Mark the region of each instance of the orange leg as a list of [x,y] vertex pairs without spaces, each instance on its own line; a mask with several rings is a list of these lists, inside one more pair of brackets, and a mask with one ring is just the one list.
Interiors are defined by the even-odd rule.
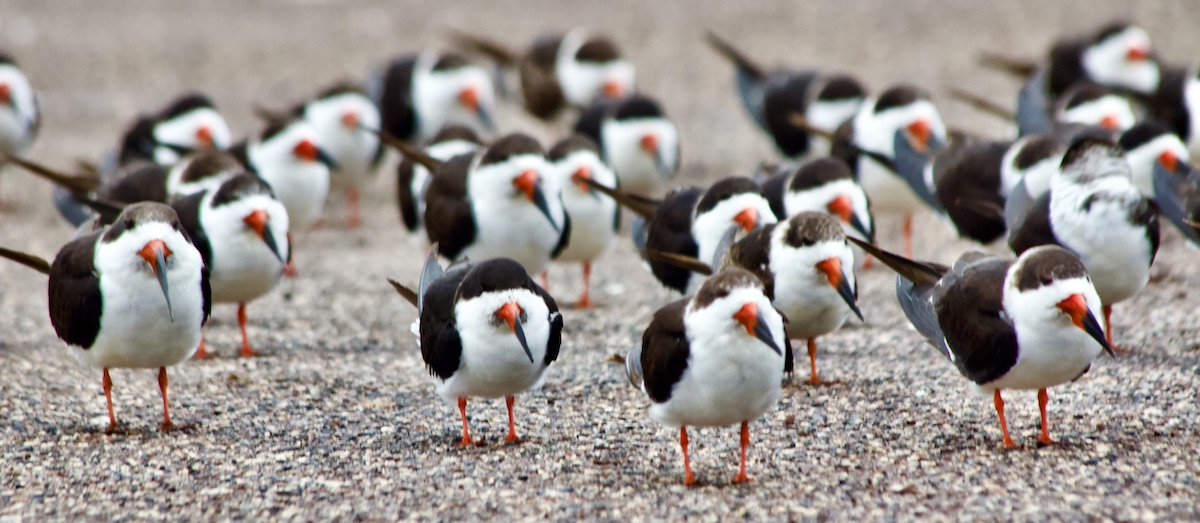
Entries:
[[819,384],[821,381],[818,375],[816,364],[816,357],[817,347],[815,338],[807,339],[807,349],[810,362],[811,373],[810,378],[806,381],[810,384]]
[[[293,261],[290,259],[286,262],[283,274],[287,277],[297,277],[298,272]],[[292,236],[289,232],[287,235],[287,240],[289,248],[289,258],[294,257],[293,250],[295,246]]]
[[206,350],[206,345],[204,337],[202,336],[198,348],[196,352],[193,357],[195,359],[205,359],[210,356]]
[[1004,409],[1004,403],[999,388],[994,393],[994,405],[1000,420],[1004,441],[1005,448],[1015,448],[1017,447],[1011,438],[1008,431]]
[[1048,420],[1046,411],[1046,407],[1049,401],[1047,390],[1043,388],[1038,390],[1038,399],[1041,418],[1041,433],[1039,437],[1039,442],[1046,445],[1049,445],[1053,443],[1050,437],[1048,427]]
[[516,443],[519,439],[515,429],[515,422],[513,412],[513,406],[515,401],[515,397],[511,395],[505,397],[509,424],[509,432],[505,439],[507,443]]
[[581,296],[575,304],[575,308],[584,309],[595,307],[595,305],[590,299],[590,288],[591,266],[590,262],[585,261],[582,265],[583,277],[583,292]]
[[167,372],[165,367],[160,367],[158,377],[158,381],[163,403],[163,422],[160,427],[162,431],[173,430],[174,426],[170,419],[168,397],[167,390],[169,382]]
[[348,187],[346,191],[348,216],[347,221],[347,226],[352,229],[360,226],[362,222],[360,211],[360,197],[359,193],[355,187]]
[[913,216],[910,214],[904,216],[903,229],[903,235],[905,243],[905,256],[911,259],[913,255]]
[[871,270],[874,266],[874,258],[869,254],[865,254],[862,267],[863,270]]
[[1106,340],[1111,347],[1116,351],[1121,350],[1113,343],[1112,336],[1112,326],[1111,321],[1112,309],[1112,305],[1102,305],[1102,311],[1104,315]]
[[685,478],[684,485],[689,486],[694,485],[696,481],[690,466],[690,460],[688,452],[688,446],[689,442],[686,430],[686,426],[681,426],[679,440],[683,453],[685,473]]
[[255,355],[255,353],[249,342],[246,327],[247,320],[246,305],[245,303],[240,303],[238,309],[238,321],[242,336],[242,342],[241,356],[246,357],[250,357]]
[[750,438],[748,421],[742,421],[741,426],[740,444],[741,446],[741,457],[739,473],[733,479],[733,483],[738,484],[752,482],[752,478],[748,477],[746,473],[746,467],[748,447],[750,442]]
[[110,434],[116,431],[118,427],[118,424],[114,412],[112,398],[111,396],[112,384],[108,368],[103,368],[102,386],[106,397],[107,406],[110,423],[105,432]]
[[461,415],[463,428],[463,435],[459,445],[462,447],[472,446],[473,442],[469,434],[466,410],[467,401],[465,397],[458,397],[458,406]]

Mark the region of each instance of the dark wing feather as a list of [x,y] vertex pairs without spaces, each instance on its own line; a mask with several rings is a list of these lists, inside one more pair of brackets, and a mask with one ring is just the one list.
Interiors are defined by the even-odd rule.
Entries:
[[760,123],[771,136],[779,150],[787,157],[794,158],[807,154],[810,147],[809,133],[804,129],[792,124],[792,114],[806,114],[810,87],[816,77],[813,72],[778,72],[770,75],[766,84],[762,110],[764,121]]
[[548,365],[556,360],[560,351],[562,339],[562,332],[564,321],[556,302],[552,296],[542,288],[534,283],[530,280],[530,290],[542,298],[545,302],[549,310],[550,333],[546,349],[546,354],[543,362]]
[[1007,231],[1003,213],[1005,200],[1001,193],[1001,162],[1009,144],[1001,142],[986,142],[964,147],[957,158],[950,158],[940,154],[935,164],[936,196],[961,236],[983,243],[989,243],[1004,236]]
[[1003,307],[1003,288],[1008,269],[1012,262],[993,257],[979,256],[974,262],[956,264],[953,277],[939,284],[934,291],[933,303],[948,351],[961,374],[978,384],[984,384],[999,378],[1014,366],[1018,357],[1016,332]]
[[787,190],[788,185],[795,173],[793,169],[781,170],[766,180],[762,185],[762,192],[775,216],[781,219],[787,219],[787,215],[784,200],[784,196]]
[[[676,190],[668,194],[662,205],[658,206],[649,222],[647,237],[647,247],[660,251],[684,255],[696,258],[700,251],[691,232],[693,209],[703,193],[700,189],[692,187]],[[654,275],[663,285],[682,293],[686,293],[691,272],[666,263],[650,261],[649,264]]]
[[678,383],[687,367],[690,351],[684,324],[684,313],[689,302],[684,298],[658,309],[642,337],[641,365],[643,374],[643,386],[654,403],[663,403],[670,399],[674,386]]
[[418,58],[415,54],[398,58],[389,63],[383,73],[383,81],[377,102],[381,115],[382,129],[389,134],[402,140],[409,141],[413,140],[417,131],[417,117],[412,104],[411,86],[415,67]]
[[1182,176],[1169,172],[1156,163],[1154,171],[1154,184],[1155,198],[1162,214],[1190,241],[1195,245],[1200,245],[1200,230],[1187,222],[1195,222],[1200,208],[1200,186]]
[[768,299],[774,301],[774,278],[770,266],[771,236],[777,224],[771,224],[756,229],[732,245],[727,254],[724,261],[725,265],[732,265],[749,271],[761,280],[764,286],[764,293]]
[[91,347],[99,333],[103,305],[99,278],[95,271],[94,262],[95,247],[101,233],[94,233],[72,240],[60,250],[51,265],[48,289],[48,299],[51,322],[58,336],[68,344],[87,349]]
[[424,220],[428,237],[431,243],[437,243],[440,254],[451,260],[457,260],[464,249],[474,241],[477,229],[472,212],[471,204],[467,198],[467,176],[474,155],[464,154],[446,161],[432,177],[430,185],[425,196],[426,205]]
[[1008,242],[1011,249],[1018,256],[1027,250],[1042,245],[1061,245],[1054,232],[1050,219],[1050,209],[1051,193],[1046,193],[1037,199],[1021,221],[1010,229],[1010,234]]
[[203,197],[207,192],[203,191],[175,200],[171,205],[178,215],[185,234],[190,238],[193,244],[200,253],[206,266],[211,267],[213,263],[211,245],[210,240],[200,223],[200,214]]
[[166,185],[167,169],[156,164],[139,163],[112,184],[101,188],[96,192],[99,199],[129,204],[147,201],[167,203],[168,195]]
[[460,366],[462,350],[461,339],[456,328],[454,312],[456,291],[460,283],[467,274],[468,270],[451,270],[442,277],[432,283],[422,296],[423,300],[419,316],[420,346],[423,360],[429,373],[443,380],[449,379]]
[[404,156],[397,167],[397,201],[402,221],[409,231],[415,232],[420,225],[419,207],[416,200],[416,196],[413,192],[412,182],[415,175],[415,163]]
[[1130,209],[1129,220],[1131,223],[1141,225],[1146,228],[1146,234],[1149,245],[1149,261],[1153,263],[1160,245],[1160,224],[1158,216],[1160,212],[1156,203],[1143,197],[1137,204]]
[[202,307],[203,312],[202,325],[205,324],[210,317],[211,313],[212,299],[212,295],[210,277],[210,272],[207,266],[201,267],[201,277]]
[[524,104],[527,111],[539,119],[549,120],[565,107],[566,100],[556,75],[556,66],[557,54],[562,40],[561,36],[547,36],[537,39],[529,53],[520,60],[519,73]]

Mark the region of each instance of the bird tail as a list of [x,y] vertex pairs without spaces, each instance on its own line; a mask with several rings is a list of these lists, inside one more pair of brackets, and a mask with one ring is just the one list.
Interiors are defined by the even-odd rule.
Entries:
[[978,62],[981,66],[1006,73],[1010,75],[1024,79],[1027,79],[1035,75],[1038,67],[1036,62],[1030,60],[1008,56],[990,52],[982,52],[979,58]]
[[618,189],[609,187],[605,185],[590,179],[584,177],[583,181],[591,188],[613,199],[630,210],[646,219],[652,218],[655,212],[662,202],[657,200],[625,192]]
[[16,155],[0,153],[4,160],[12,163],[38,176],[48,180],[69,190],[74,194],[86,194],[98,188],[102,182],[99,176],[93,175],[77,175],[67,174],[40,163],[29,160]]
[[730,43],[722,38],[712,31],[706,32],[706,40],[715,51],[729,61],[736,65],[740,71],[748,75],[757,80],[760,80],[766,77],[766,73],[764,69],[736,48]]
[[481,37],[461,31],[451,29],[450,38],[458,45],[467,50],[482,54],[504,66],[515,66],[519,59],[518,53],[506,46],[494,40]]
[[38,256],[31,254],[0,247],[0,257],[6,258],[48,275],[50,272],[50,262]]

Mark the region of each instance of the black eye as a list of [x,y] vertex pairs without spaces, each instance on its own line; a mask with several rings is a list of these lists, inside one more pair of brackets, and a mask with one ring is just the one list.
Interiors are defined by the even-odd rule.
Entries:
[[1040,281],[1043,286],[1047,286],[1053,283],[1053,279],[1052,279],[1048,277],[1042,277]]

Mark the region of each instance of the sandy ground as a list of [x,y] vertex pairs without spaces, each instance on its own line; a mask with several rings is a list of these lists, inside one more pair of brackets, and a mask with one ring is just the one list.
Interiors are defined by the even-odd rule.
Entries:
[[[878,268],[860,275],[865,321],[823,339],[819,362],[829,386],[789,384],[777,409],[752,425],[751,486],[730,485],[738,461],[735,429],[693,431],[693,463],[703,486],[684,489],[676,434],[647,419],[647,401],[626,384],[621,368],[605,361],[635,344],[654,309],[675,297],[659,288],[624,241],[596,270],[596,311],[567,311],[563,351],[542,388],[517,398],[522,444],[504,444],[503,402],[471,402],[472,432],[486,441],[480,448],[459,449],[457,411],[436,399],[407,328],[416,312],[386,286],[385,276],[415,282],[425,240],[398,227],[390,163],[366,201],[366,226],[347,232],[339,199],[332,199],[325,226],[302,238],[297,259],[303,275],[250,307],[252,340],[264,356],[240,360],[234,307],[218,305],[206,333],[217,358],[172,369],[173,415],[188,428],[164,435],[156,431],[159,401],[152,371],[115,370],[115,402],[127,431],[107,437],[99,371],[79,365],[51,330],[41,275],[10,263],[0,266],[0,521],[104,519],[344,519],[867,520],[922,519],[1122,520],[1195,519],[1200,492],[1199,321],[1193,313],[1200,276],[1193,252],[1168,230],[1150,287],[1116,309],[1116,336],[1131,352],[1100,360],[1082,381],[1051,391],[1053,447],[1037,447],[1037,403],[1032,393],[1009,393],[1009,421],[1020,450],[1003,451],[991,400],[972,394],[962,378],[909,328],[892,296],[893,274]],[[899,81],[931,89],[948,124],[1001,138],[1006,125],[945,98],[946,87],[960,85],[1008,103],[1017,83],[972,65],[979,49],[1038,56],[1058,33],[1084,31],[1116,17],[1134,18],[1151,32],[1157,49],[1169,60],[1191,62],[1200,43],[1200,5],[1189,2],[754,2],[383,2],[0,0],[0,45],[16,56],[40,93],[46,121],[31,157],[59,166],[101,156],[137,111],[155,108],[187,88],[211,93],[239,136],[257,129],[251,105],[287,105],[340,78],[360,78],[391,55],[447,44],[446,28],[469,30],[523,45],[540,32],[586,25],[612,33],[638,67],[640,88],[659,97],[683,130],[683,182],[700,182],[749,170],[775,153],[735,100],[730,68],[701,43],[702,29],[713,28],[768,63],[853,72],[874,91]],[[9,169],[0,183],[0,244],[51,257],[72,232],[49,206],[49,186]],[[919,218],[919,254],[946,262],[968,247],[932,215]],[[565,304],[579,291],[577,267],[558,267],[551,272],[551,290]],[[562,132],[534,123],[506,105],[497,118],[505,129],[525,129],[547,139]],[[884,243],[898,237],[896,220],[883,216]]]

